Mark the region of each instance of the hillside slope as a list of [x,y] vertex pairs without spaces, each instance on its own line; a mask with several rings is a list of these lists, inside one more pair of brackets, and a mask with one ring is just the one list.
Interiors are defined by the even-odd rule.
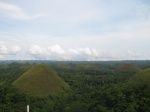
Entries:
[[149,86],[150,88],[150,68],[146,68],[148,69],[145,69],[138,73],[128,81],[128,84],[134,86]]
[[115,72],[120,73],[127,72],[131,72],[138,73],[141,69],[135,65],[131,64],[122,64],[122,65],[116,68]]
[[15,81],[13,83],[14,86],[19,89],[23,91],[25,91],[31,94],[31,95],[40,96],[46,96],[50,94],[56,94],[65,89],[69,88],[68,84],[64,82],[61,78],[57,76],[56,72],[51,68],[50,68],[46,65],[42,64],[38,64],[40,65],[37,65],[26,72]]

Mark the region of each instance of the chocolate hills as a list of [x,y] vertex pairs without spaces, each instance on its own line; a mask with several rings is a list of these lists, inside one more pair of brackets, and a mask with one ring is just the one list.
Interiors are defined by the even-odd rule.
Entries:
[[146,87],[146,86],[150,87],[150,68],[146,68],[148,69],[145,69],[138,73],[128,81],[129,86],[142,86]]
[[115,69],[115,72],[119,73],[126,72],[132,72],[136,73],[140,71],[141,70],[138,66],[131,64],[123,64],[121,65]]
[[69,88],[69,85],[66,83],[59,77],[58,76],[54,70],[46,65],[42,64],[38,64],[40,65],[37,65],[30,69],[22,75],[16,80],[13,83],[13,85],[17,88],[30,94],[36,96],[47,96],[51,94],[52,95],[54,95],[64,90],[65,89]]

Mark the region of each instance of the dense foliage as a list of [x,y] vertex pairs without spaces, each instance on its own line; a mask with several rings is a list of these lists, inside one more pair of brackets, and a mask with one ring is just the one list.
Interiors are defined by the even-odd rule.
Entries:
[[[139,66],[141,69],[150,68],[150,63],[147,63],[147,61],[136,61],[131,62],[127,61],[128,62],[42,62],[46,63],[54,69],[63,80],[70,85],[70,89],[60,93],[57,95],[50,95],[47,97],[42,97],[42,98],[29,95],[20,91],[13,86],[12,87],[12,82],[14,81],[21,75],[30,68],[35,65],[33,62],[27,63],[2,63],[0,66],[0,112],[26,112],[26,105],[29,104],[31,112],[150,112],[150,90],[149,82],[145,83],[136,84],[135,76],[137,75],[136,73],[131,71],[123,72],[114,72],[118,67],[125,63],[133,64]],[[147,73],[150,77],[150,71],[146,71],[146,75]],[[41,63],[40,61],[36,63]],[[147,78],[148,81],[148,77]]]

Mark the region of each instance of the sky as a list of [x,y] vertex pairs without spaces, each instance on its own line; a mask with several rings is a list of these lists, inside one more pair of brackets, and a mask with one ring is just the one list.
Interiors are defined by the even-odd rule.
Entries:
[[0,60],[47,60],[68,61],[90,61],[113,60],[150,60],[150,0],[0,0]]

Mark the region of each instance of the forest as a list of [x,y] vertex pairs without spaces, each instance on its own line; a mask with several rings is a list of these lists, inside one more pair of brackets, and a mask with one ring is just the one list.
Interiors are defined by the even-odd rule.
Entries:
[[[27,105],[31,106],[30,107],[30,112],[150,112],[150,62],[149,60],[129,61],[131,60],[123,61],[45,61],[41,60],[37,61],[33,61],[27,60],[29,61],[0,61],[0,112],[26,112]],[[39,97],[31,95],[25,92],[19,90],[11,84],[25,72],[33,67],[40,63],[45,64],[54,69],[59,77],[63,79],[69,86],[70,88],[59,93],[55,95],[49,95],[45,97]]]

